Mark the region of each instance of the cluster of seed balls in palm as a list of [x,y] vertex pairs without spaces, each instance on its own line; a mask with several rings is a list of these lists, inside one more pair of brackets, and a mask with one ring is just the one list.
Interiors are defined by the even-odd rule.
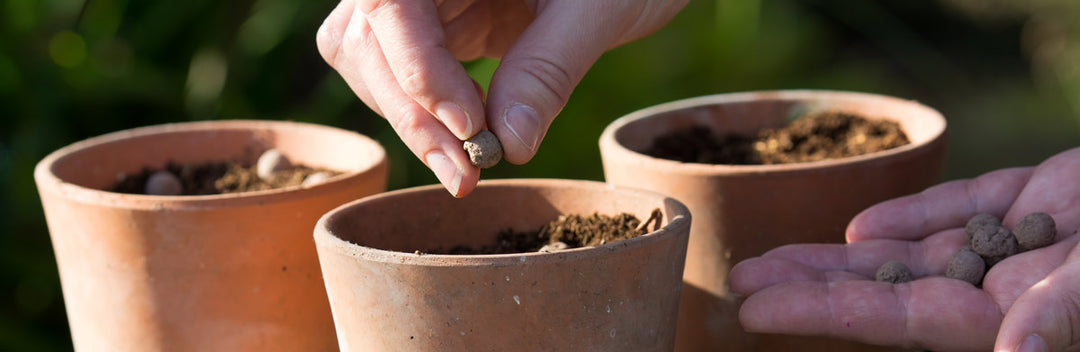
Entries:
[[[1012,230],[1004,227],[999,219],[989,214],[979,214],[970,219],[965,227],[967,245],[952,256],[947,265],[945,272],[946,277],[962,280],[977,286],[981,283],[986,272],[994,265],[1008,257],[1026,251],[1040,248],[1053,244],[1056,233],[1056,224],[1050,215],[1040,212],[1036,212],[1027,215],[1020,219]],[[900,283],[915,280],[912,272],[904,263],[893,261],[881,265],[875,275],[876,281],[895,283]]]

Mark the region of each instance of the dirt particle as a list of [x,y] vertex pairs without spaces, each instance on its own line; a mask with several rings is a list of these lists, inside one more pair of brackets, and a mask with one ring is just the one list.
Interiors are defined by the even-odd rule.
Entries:
[[1021,251],[1024,251],[1041,248],[1053,244],[1056,233],[1056,224],[1053,218],[1048,214],[1041,212],[1036,212],[1027,215],[1020,219],[1013,231]]
[[750,164],[779,164],[808,162],[861,155],[903,146],[911,143],[897,122],[881,119],[869,119],[856,115],[840,112],[827,111],[807,115],[782,128],[761,130],[756,136],[726,135],[715,137],[709,129],[698,126],[660,136],[645,153],[654,157],[687,162],[715,164],[745,165]]
[[[504,230],[497,234],[495,243],[477,248],[466,246],[454,246],[448,250],[442,249],[425,250],[424,253],[462,255],[522,253],[537,252],[545,248],[549,250],[566,245],[566,249],[600,245],[625,240],[643,235],[648,232],[636,216],[626,213],[610,216],[597,213],[586,216],[577,214],[561,215],[537,231],[517,232],[511,229]],[[658,224],[660,215],[655,217]]]
[[875,280],[879,282],[887,282],[895,284],[909,282],[914,280],[914,276],[910,268],[903,263],[898,261],[890,261],[881,265],[876,272],[875,276]]
[[965,247],[953,255],[948,262],[945,273],[946,277],[952,278],[968,282],[976,286],[980,285],[986,270],[986,263],[980,255]]

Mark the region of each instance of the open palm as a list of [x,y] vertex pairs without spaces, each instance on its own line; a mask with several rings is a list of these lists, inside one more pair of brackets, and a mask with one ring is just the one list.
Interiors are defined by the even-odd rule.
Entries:
[[[1015,351],[1020,346],[1055,351],[1080,343],[1080,250],[1076,244],[1080,238],[1075,232],[1080,224],[1080,148],[1074,148],[1052,157],[1036,167],[999,170],[974,179],[949,182],[928,189],[923,192],[878,204],[855,217],[847,229],[848,244],[804,244],[784,246],[738,264],[729,275],[732,290],[748,296],[740,310],[740,320],[746,329],[759,332],[830,336],[877,344],[947,350]],[[976,213],[989,213],[1002,218],[1004,226],[1012,228],[1018,219],[1031,212],[1046,212],[1056,220],[1058,233],[1054,245],[1009,257],[989,270],[980,288],[963,281],[943,277],[948,259],[965,244],[964,225]],[[895,260],[907,263],[918,279],[910,283],[892,284],[872,281],[876,270],[882,263]]]

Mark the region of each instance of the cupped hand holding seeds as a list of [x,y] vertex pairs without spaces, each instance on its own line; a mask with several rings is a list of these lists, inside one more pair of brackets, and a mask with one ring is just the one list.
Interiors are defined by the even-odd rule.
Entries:
[[[388,120],[404,143],[430,168],[451,194],[460,197],[470,193],[479,180],[479,169],[471,163],[463,148],[463,142],[486,128],[496,135],[504,150],[504,158],[510,163],[523,164],[532,158],[552,121],[565,104],[573,89],[603,52],[651,33],[666,24],[688,1],[559,0],[545,1],[502,0],[459,0],[441,1],[419,0],[343,0],[328,16],[317,34],[318,48],[324,59],[339,72],[362,101]],[[502,58],[491,80],[486,105],[478,84],[469,77],[458,60],[473,60],[481,57]]]
[[[805,244],[784,246],[738,264],[728,276],[732,290],[747,295],[739,314],[743,327],[754,332],[828,336],[878,344],[937,350],[1032,351],[1062,351],[1080,341],[1080,233],[1080,147],[1060,153],[1033,168],[1003,169],[972,179],[943,183],[918,194],[888,201],[867,209],[853,219],[847,230],[847,244]],[[954,255],[968,243],[964,228],[970,218],[982,212],[1002,218],[1002,226],[1019,231],[1022,216],[1042,211],[1055,219],[1056,233],[1053,245],[1025,251],[1002,260],[989,269],[979,287],[967,282],[945,277],[946,267]],[[896,284],[873,281],[880,265],[894,260],[904,264],[913,272],[914,281]]]

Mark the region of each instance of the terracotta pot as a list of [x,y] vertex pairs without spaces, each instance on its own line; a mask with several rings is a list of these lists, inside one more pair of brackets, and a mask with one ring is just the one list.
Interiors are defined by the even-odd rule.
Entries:
[[[300,123],[259,121],[215,121],[156,126],[118,132],[78,142],[52,153],[37,165],[35,173],[57,259],[68,317],[77,351],[226,351],[261,350],[284,351],[328,351],[337,349],[330,311],[310,233],[320,215],[338,205],[385,189],[387,162],[384,150],[372,139],[346,130]],[[161,168],[170,160],[183,164],[244,158],[247,163],[272,146],[295,162],[347,172],[318,185],[255,192],[201,196],[154,196],[106,192],[122,173],[137,173],[144,167]]]
[[[599,142],[607,182],[650,190],[682,200],[695,216],[687,257],[677,337],[677,351],[704,351],[739,350],[774,351],[788,350],[811,351],[874,350],[865,345],[832,339],[745,333],[738,321],[739,300],[729,292],[725,277],[735,263],[784,244],[812,242],[844,243],[846,225],[856,213],[878,202],[919,191],[937,182],[942,175],[946,121],[938,112],[919,103],[873,94],[820,91],[768,91],[707,96],[658,105],[621,117],[606,128]],[[686,163],[650,157],[642,153],[658,136],[695,125],[707,127],[716,133],[755,134],[759,129],[780,127],[796,115],[818,109],[850,112],[871,118],[884,118],[899,122],[912,144],[862,156],[815,162],[780,165],[714,165]]]
[[[316,228],[315,237],[342,351],[668,351],[672,350],[678,299],[690,223],[689,211],[678,201],[649,192],[618,188],[598,182],[559,180],[499,180],[483,182],[465,199],[452,199],[441,186],[420,187],[372,196],[337,208],[322,218]],[[557,252],[495,255],[443,255],[415,254],[415,250],[494,243],[496,233],[509,227],[520,231],[535,230],[562,214],[615,214],[626,211],[644,220],[655,207],[663,211],[662,228],[631,240]]]

